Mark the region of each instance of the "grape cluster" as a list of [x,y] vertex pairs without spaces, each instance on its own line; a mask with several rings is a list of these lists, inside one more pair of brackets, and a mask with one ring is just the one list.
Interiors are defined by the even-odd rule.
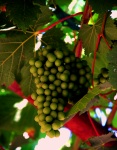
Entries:
[[65,119],[65,115],[64,108],[68,101],[74,101],[74,95],[80,96],[81,98],[81,95],[86,94],[87,90],[90,85],[91,79],[92,78],[91,71],[86,61],[75,57],[74,53],[70,51],[66,50],[61,51],[63,50],[54,49],[49,46],[42,48],[38,51],[38,57],[34,59],[35,58],[29,60],[30,67],[30,71],[34,77],[34,82],[36,86],[36,92],[31,95],[32,99],[34,99],[34,105],[37,106],[38,110],[38,114],[35,118],[35,121],[37,121],[41,127],[41,132],[45,132],[49,137],[56,137],[60,134],[58,129],[63,125],[63,120]]
[[106,83],[104,82],[108,81],[109,77],[108,69],[106,68],[101,68],[101,70],[97,78],[94,79],[94,84],[95,86],[99,84]]

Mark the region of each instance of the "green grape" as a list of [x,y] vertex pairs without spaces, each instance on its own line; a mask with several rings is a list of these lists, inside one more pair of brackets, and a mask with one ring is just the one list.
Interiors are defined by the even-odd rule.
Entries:
[[61,126],[61,124],[59,120],[55,120],[53,124],[52,122],[52,129],[54,130],[58,130]]
[[63,97],[68,97],[69,95],[69,94],[68,90],[63,90],[62,93]]
[[38,102],[37,105],[38,109],[44,108],[43,107],[43,103],[42,102]]
[[49,86],[47,85],[49,84],[43,83],[41,87],[44,89],[48,89]]
[[48,131],[50,132],[46,132],[47,136],[49,136],[51,138],[55,137],[55,131],[53,130]]
[[29,61],[29,65],[34,66],[35,64],[35,59],[33,58],[32,57]]
[[57,57],[53,54],[52,53],[48,53],[47,56],[48,60],[51,62],[55,62],[56,58]]
[[31,74],[34,76],[32,77],[38,77],[38,73],[36,72]]
[[62,59],[63,57],[63,52],[59,50],[55,50],[55,54],[58,59]]
[[50,71],[46,70],[44,71],[44,75],[48,76],[50,73]]
[[58,120],[64,120],[65,118],[65,113],[61,111],[59,112],[58,113]]
[[[55,68],[51,68],[50,72],[53,74],[56,74],[57,73],[57,69]],[[49,74],[48,73],[48,75],[49,75]]]
[[37,68],[35,66],[31,66],[30,69],[30,73],[34,74],[35,73],[37,72]]
[[38,77],[37,76],[34,80],[34,83],[37,84],[40,82],[40,78]]
[[42,62],[39,60],[35,62],[35,66],[38,68],[42,67],[43,63],[42,65]]
[[86,80],[87,79],[83,76],[82,75],[79,79],[79,83],[81,84],[85,84]]
[[43,130],[46,132],[50,131],[51,129],[51,125],[46,123],[46,124],[42,126]]
[[50,113],[50,114],[53,118],[57,118],[57,111],[52,110]]
[[51,101],[52,97],[49,95],[47,96],[46,97],[46,101]]
[[50,90],[55,90],[56,86],[54,84],[50,84],[49,87]]
[[57,109],[59,111],[63,111],[64,109],[64,108],[63,104],[59,103],[58,102]]
[[45,89],[44,94],[46,95],[50,95],[51,94],[51,90],[49,89]]
[[45,64],[47,68],[49,68],[53,66],[53,62],[50,62],[48,59]]
[[31,96],[32,99],[35,100],[37,99],[37,93],[32,93]]
[[66,82],[62,82],[61,85],[62,90],[63,89],[67,89],[68,85]]
[[55,137],[59,137],[60,135],[60,134],[59,130],[55,130]]
[[61,87],[57,87],[56,90],[58,93],[61,93],[62,91]]
[[43,109],[38,109],[37,113],[38,113],[39,116],[42,112],[43,114]]
[[51,107],[46,107],[43,109],[43,113],[48,115],[49,114],[50,114],[51,109],[49,108]]
[[107,80],[103,77],[100,77],[99,80],[101,83],[105,83],[106,81]]
[[40,77],[40,81],[43,82],[47,82],[48,80],[48,76],[44,75]]
[[70,63],[71,60],[70,57],[65,57],[64,60],[65,63]]
[[39,122],[39,116],[37,114],[34,119],[36,122]]
[[48,50],[47,49],[43,49],[42,54],[44,55],[42,56],[47,56],[48,52]]
[[44,89],[41,87],[36,89],[36,93],[39,95],[44,94]]
[[77,75],[73,74],[70,75],[70,80],[75,82],[77,79]]
[[63,73],[60,75],[60,79],[63,81],[68,82],[69,81],[69,77],[67,73]]
[[56,86],[60,86],[61,85],[61,81],[57,79],[58,80],[56,80],[52,83]]
[[68,89],[74,89],[72,88],[76,85],[75,84],[74,82],[69,82],[68,85]]
[[56,98],[52,98],[52,102],[57,103],[58,103],[58,99]]
[[53,118],[51,115],[47,115],[49,116],[46,116],[45,120],[47,121],[45,122],[52,122]]
[[51,106],[50,105],[50,101],[45,101],[43,105],[45,107]]
[[38,95],[36,100],[39,102],[41,102],[45,101],[45,96],[43,95]]
[[65,68],[63,67],[65,66],[59,66],[58,69],[59,72],[63,72]]
[[60,59],[56,59],[55,64],[56,68],[57,67],[61,66],[62,62]]
[[41,75],[40,76],[44,74],[44,69],[42,68],[38,68],[37,73],[39,74],[37,75]]
[[58,93],[55,89],[54,92],[53,90],[51,94],[53,97],[57,97]]
[[79,69],[79,75],[85,75],[85,71],[82,67],[82,69]]
[[49,81],[52,82],[56,79],[55,75],[51,74],[48,76]]
[[50,104],[51,111],[52,110],[56,110],[57,108],[57,104],[53,102]]
[[44,121],[46,117],[47,116],[43,113],[39,115],[39,121]]

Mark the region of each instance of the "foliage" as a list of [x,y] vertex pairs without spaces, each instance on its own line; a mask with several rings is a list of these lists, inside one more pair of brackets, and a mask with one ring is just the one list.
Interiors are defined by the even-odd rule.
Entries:
[[[32,145],[39,137],[40,131],[40,127],[35,123],[34,118],[36,114],[36,109],[33,105],[33,101],[30,97],[31,93],[35,91],[35,85],[33,81],[33,77],[30,73],[29,68],[29,63],[30,58],[36,58],[39,48],[35,48],[38,43],[43,47],[47,45],[51,45],[56,48],[65,50],[69,49],[74,52],[76,56],[80,57],[87,61],[92,71],[92,84],[89,88],[87,94],[85,95],[72,106],[70,108],[66,113],[67,121],[72,117],[78,113],[84,114],[93,110],[95,113],[95,108],[99,108],[101,111],[105,112],[110,103],[112,104],[111,109],[112,111],[109,115],[105,113],[107,118],[107,120],[105,128],[111,126],[111,129],[116,128],[117,115],[116,114],[116,104],[114,99],[117,89],[117,47],[116,43],[117,39],[117,25],[116,20],[111,17],[112,10],[117,10],[117,0],[105,1],[98,0],[93,1],[89,0],[82,1],[82,6],[79,1],[74,3],[73,1],[45,0],[32,0],[34,1],[20,0],[15,1],[7,0],[1,0],[0,3],[0,83],[1,87],[0,94],[0,140],[4,136],[6,141],[0,141],[0,144],[7,149],[9,149],[8,145],[16,136],[20,135],[28,129],[33,128],[34,130],[34,140],[31,141]],[[94,79],[99,75],[101,68],[107,68],[109,72],[109,77],[108,84],[96,85],[94,83]],[[22,101],[22,98],[27,98],[29,103],[21,112],[21,119],[17,122],[15,122],[14,118],[18,110],[14,106],[15,103]],[[109,137],[113,141],[105,129],[107,133],[103,133],[100,126],[100,134],[103,135],[93,139],[87,135],[87,139],[94,144],[94,147],[88,147],[88,149],[100,146],[100,137],[103,142],[103,144],[109,142],[104,140]],[[57,9],[56,12],[49,10],[50,5]],[[20,88],[17,88],[13,86],[15,80]],[[91,123],[93,129],[96,127],[89,118],[89,124]],[[78,12],[78,8],[81,8],[82,12]],[[13,137],[8,139],[8,136]],[[92,131],[95,133],[96,129]],[[99,119],[96,120],[100,123]],[[107,122],[109,117],[109,123]],[[8,131],[8,134],[5,132]]]

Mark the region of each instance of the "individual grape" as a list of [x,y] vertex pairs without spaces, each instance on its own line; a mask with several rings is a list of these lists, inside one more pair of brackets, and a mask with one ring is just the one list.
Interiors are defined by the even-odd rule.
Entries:
[[38,68],[42,67],[43,63],[42,65],[42,62],[39,60],[35,62],[35,66]]
[[57,57],[53,54],[52,53],[48,53],[47,56],[48,60],[51,62],[55,62],[56,58]]
[[38,103],[37,104],[38,109],[44,108],[43,107],[43,103],[42,102],[34,101]]
[[43,114],[43,107],[42,109],[38,109],[37,113],[38,113],[39,116],[42,112]]
[[43,130],[46,132],[51,130],[51,125],[46,123],[46,124],[42,126]]
[[46,70],[44,71],[44,75],[48,76],[50,73],[50,71]]
[[29,65],[34,66],[35,64],[35,59],[33,58],[32,57],[29,61]]
[[40,78],[39,77],[35,77],[34,82],[36,84],[40,83]]
[[51,111],[52,110],[56,110],[57,108],[57,104],[53,102],[50,104]]
[[79,79],[79,83],[81,84],[85,84],[86,80],[87,79],[83,76],[82,75]]
[[55,90],[54,91],[53,90],[51,94],[53,97],[57,97],[58,96],[58,92]]
[[58,80],[56,80],[52,83],[56,86],[60,86],[61,85],[61,81],[57,79]]
[[85,75],[85,71],[82,67],[82,69],[79,69],[79,75],[82,75],[80,76]]
[[43,105],[45,107],[49,107],[50,105],[50,101],[45,101]]
[[46,122],[52,122],[53,118],[50,114],[49,116],[45,116],[47,117],[45,118]]
[[62,61],[60,59],[56,59],[55,64],[55,66],[59,67],[60,65],[61,67]]
[[69,81],[69,77],[67,73],[63,73],[60,75],[60,79],[63,81],[68,82]]
[[71,60],[70,57],[65,57],[64,60],[65,63],[70,63]]
[[39,122],[39,116],[37,114],[34,119],[36,122]]
[[[55,68],[51,68],[50,72],[53,74],[56,74],[57,73],[57,69]],[[49,74],[48,73],[48,75],[49,75]]]
[[66,82],[62,82],[61,85],[62,90],[63,89],[67,89],[68,85]]
[[56,77],[54,76],[56,75],[50,74],[48,77],[49,81],[52,82],[54,81]]
[[37,93],[35,92],[36,93],[32,93],[31,96],[32,99],[35,100],[37,99]]
[[39,115],[39,121],[44,121],[46,117],[47,116],[43,113]]
[[70,77],[70,81],[74,81],[73,82],[77,81],[77,75],[73,74],[71,74]]
[[57,111],[52,110],[50,113],[50,114],[53,118],[57,118]]
[[50,62],[48,59],[45,64],[47,68],[51,68],[53,66],[53,62]]
[[46,97],[46,101],[51,101],[52,97],[49,95],[47,96]]
[[51,94],[51,90],[49,89],[45,89],[44,94],[46,95],[50,95]]
[[50,84],[49,87],[50,90],[55,90],[56,86],[54,84]]
[[46,106],[43,110],[43,113],[47,115],[49,114],[51,110],[49,106],[47,108]]
[[62,59],[63,57],[63,52],[59,50],[55,50],[55,54],[58,59]]
[[49,136],[51,138],[55,137],[55,131],[53,130],[46,132],[47,136]]
[[31,66],[30,69],[30,73],[34,74],[35,73],[37,72],[37,68],[35,66]]
[[55,120],[52,124],[52,129],[54,130],[58,130],[61,126],[61,124],[59,120]]
[[37,72],[39,76],[43,75],[44,73],[44,69],[42,68],[38,68]]
[[64,108],[63,104],[59,103],[58,102],[57,109],[59,111],[63,111],[64,109]]
[[39,95],[44,94],[44,89],[41,87],[36,89],[36,93]]
[[58,99],[56,98],[52,98],[52,102],[54,103],[58,103]]
[[64,70],[64,66],[59,66],[58,69],[59,72],[63,72]]
[[60,135],[60,131],[59,130],[55,130],[55,137],[59,137]]
[[59,94],[60,93],[62,92],[62,88],[61,87],[57,87],[56,90]]
[[43,95],[38,95],[36,100],[39,102],[41,102],[45,101],[45,96]]
[[41,87],[44,89],[48,89],[48,87],[49,87],[47,83],[43,83]]
[[47,82],[48,81],[48,77],[45,75],[44,75],[40,77],[40,81],[43,82]]
[[65,118],[65,113],[63,111],[59,111],[61,112],[58,112],[58,120],[64,120]]

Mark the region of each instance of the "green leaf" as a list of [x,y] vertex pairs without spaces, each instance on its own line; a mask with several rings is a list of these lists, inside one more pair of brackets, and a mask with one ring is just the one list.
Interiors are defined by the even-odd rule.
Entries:
[[98,85],[97,87],[95,87],[91,90],[84,96],[82,96],[84,97],[80,99],[67,113],[67,116],[65,117],[69,117],[75,114],[80,111],[81,111],[86,108],[87,105],[91,100],[92,99],[102,91],[100,89]]
[[[94,52],[96,48],[97,42],[100,34],[103,34],[101,33],[102,27],[102,25],[104,17],[103,15],[100,15],[96,23],[96,24],[90,26],[85,24],[82,27],[79,32],[79,38],[82,39],[83,43],[83,47],[85,48],[85,52],[88,56],[90,53],[94,53]],[[117,29],[115,25],[114,24],[113,20],[109,17],[108,17],[106,21],[104,32],[105,39],[106,39],[110,46],[111,46],[112,43],[111,40],[116,40],[117,38]],[[103,52],[107,52],[109,48],[108,48],[107,44],[106,44],[104,39],[101,39],[99,44],[98,51]]]
[[42,13],[37,14],[37,19],[34,23],[32,27],[35,31],[39,31],[37,30],[42,29],[42,27],[51,21],[50,15],[51,16],[52,15],[52,11],[50,10],[49,9],[47,6],[40,6],[40,9]]
[[30,65],[28,64],[24,66],[21,70],[22,79],[20,83],[21,88],[23,92],[25,95],[25,96],[29,96],[30,95],[34,92],[35,92],[36,88],[34,83],[34,79],[32,75],[29,70],[30,70]]
[[7,13],[11,21],[12,20],[15,26],[16,24],[18,28],[24,30],[22,31],[27,31],[25,30],[29,29],[30,25],[33,25],[34,21],[37,20],[37,14],[40,13],[41,13],[40,8],[40,7],[36,5],[32,5],[34,4],[30,1],[19,0],[11,2],[13,1],[11,0],[7,3]]
[[[101,68],[108,68],[108,64],[107,55],[106,54],[101,52],[97,52],[96,54],[96,58],[94,70],[94,78],[95,78],[100,74]],[[88,63],[88,65],[92,67],[93,61],[94,59],[92,54],[88,56],[84,56],[86,57],[84,58]]]
[[88,91],[88,93],[81,98],[77,103],[73,105],[71,109],[66,113],[66,117],[68,117],[69,119],[69,117],[74,115],[80,111],[81,111],[82,114],[82,109],[84,111],[88,110],[86,109],[89,108],[90,102],[92,99],[101,93],[107,90],[108,89],[112,90],[110,89],[112,89],[112,85],[108,82],[106,82],[104,83],[99,85]]
[[23,99],[22,98],[12,93],[10,93],[6,95],[0,95],[0,129],[4,129],[11,130],[13,127],[12,128],[13,124],[13,120],[15,116],[17,109],[12,106],[17,102],[19,102]]
[[117,5],[117,1],[115,0],[109,1],[111,0],[105,0],[107,1],[103,0],[96,0],[94,1],[90,0],[88,1],[90,5],[91,5],[93,10],[97,13],[103,13],[111,9],[112,9],[112,8],[116,3]]
[[44,40],[44,44],[45,43],[49,45],[53,45],[51,46],[56,47],[62,48],[60,47],[66,48],[66,45],[62,38],[63,38],[64,34],[63,33],[60,29],[55,27],[56,28],[53,28],[49,30],[43,35],[42,40],[42,44]]
[[116,46],[110,51],[109,51],[107,56],[109,63],[108,62],[109,76],[109,81],[114,87],[115,88],[117,89],[117,46]]
[[28,62],[31,57],[33,57],[33,51],[35,43],[35,37],[34,33],[28,33],[24,34],[23,32],[15,30],[10,31],[4,32],[6,33],[6,37],[4,38],[0,38],[0,84],[6,84],[4,85],[8,86],[15,80],[15,76],[17,76],[20,72],[21,67],[23,66],[24,62]]

